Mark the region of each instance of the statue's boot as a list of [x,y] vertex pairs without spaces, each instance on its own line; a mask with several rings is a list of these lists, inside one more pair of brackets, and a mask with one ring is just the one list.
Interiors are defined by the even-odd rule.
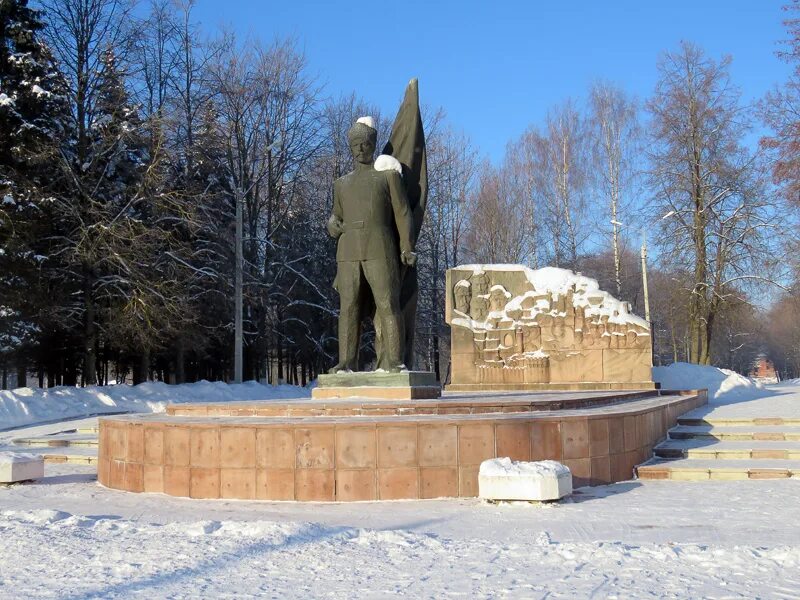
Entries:
[[341,313],[338,326],[339,340],[339,362],[327,372],[330,374],[334,374],[340,371],[353,371],[357,370],[358,353],[358,344],[360,336],[360,332],[357,317],[357,313],[352,309]]
[[382,338],[382,343],[378,353],[379,360],[377,367],[386,371],[394,373],[399,372],[405,368],[403,361],[403,323],[401,315],[390,313],[382,316],[382,324],[381,328]]

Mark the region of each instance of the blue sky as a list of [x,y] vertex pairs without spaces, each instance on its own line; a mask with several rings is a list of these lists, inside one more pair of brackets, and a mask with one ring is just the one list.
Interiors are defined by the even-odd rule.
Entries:
[[332,96],[354,92],[393,116],[408,78],[419,76],[422,103],[446,109],[449,124],[469,135],[480,152],[497,163],[502,157],[506,143],[533,123],[540,123],[549,108],[568,97],[582,99],[594,79],[611,80],[642,99],[650,94],[657,78],[656,63],[661,51],[676,49],[682,38],[698,43],[712,56],[732,55],[732,77],[748,100],[756,99],[775,84],[785,80],[790,69],[773,54],[785,35],[781,22],[785,15],[780,6],[789,0],[664,0],[657,2],[623,0],[556,2],[530,1],[437,1],[373,2],[241,0],[198,0],[194,16],[211,33],[224,24],[241,34],[269,40],[277,36],[295,35],[306,53],[310,68]]

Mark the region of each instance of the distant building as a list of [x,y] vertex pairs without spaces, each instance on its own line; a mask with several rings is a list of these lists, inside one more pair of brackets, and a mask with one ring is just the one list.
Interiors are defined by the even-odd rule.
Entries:
[[778,383],[778,378],[777,373],[772,362],[764,355],[759,355],[754,362],[752,369],[748,375],[755,380],[765,383]]

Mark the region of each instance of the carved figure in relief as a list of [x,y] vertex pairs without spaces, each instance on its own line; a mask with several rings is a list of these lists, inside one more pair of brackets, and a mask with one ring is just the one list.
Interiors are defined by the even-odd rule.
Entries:
[[489,280],[488,276],[484,273],[478,273],[473,276],[470,281],[472,288],[473,292],[473,296],[487,296],[489,289]]
[[461,280],[456,283],[454,291],[455,303],[456,310],[465,315],[470,315],[471,285],[468,280]]
[[489,296],[490,310],[494,312],[500,312],[504,310],[510,296],[503,286],[497,285],[492,287]]
[[476,321],[485,321],[488,315],[488,301],[489,281],[488,276],[484,273],[479,273],[470,278],[471,290],[470,311],[469,313],[471,318]]

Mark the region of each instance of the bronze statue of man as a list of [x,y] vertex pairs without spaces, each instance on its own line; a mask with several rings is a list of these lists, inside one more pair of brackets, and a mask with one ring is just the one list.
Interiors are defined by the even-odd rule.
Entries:
[[328,231],[337,241],[337,274],[333,285],[340,295],[339,338],[339,362],[329,372],[357,371],[360,324],[368,305],[366,292],[370,291],[374,301],[376,326],[380,331],[380,344],[377,368],[391,372],[398,372],[405,368],[403,361],[405,347],[404,320],[400,304],[401,268],[413,266],[416,261],[413,217],[401,175],[402,167],[396,159],[382,155],[380,168],[376,169],[374,155],[377,139],[377,131],[371,118],[365,117],[358,120],[348,132],[349,146],[355,162],[354,170],[334,182],[334,210],[328,221]]

